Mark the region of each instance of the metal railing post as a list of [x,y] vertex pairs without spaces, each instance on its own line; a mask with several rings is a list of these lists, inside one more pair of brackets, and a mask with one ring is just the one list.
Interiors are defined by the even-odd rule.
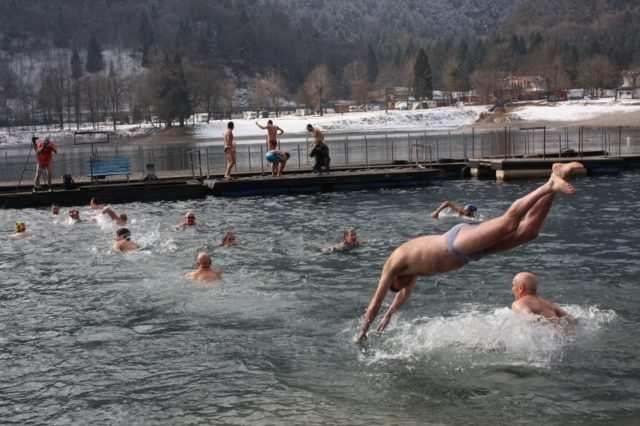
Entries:
[[546,157],[546,125],[543,129],[543,159],[547,158]]
[[475,129],[476,128],[472,127],[472,157],[474,157],[476,156],[475,151]]
[[451,133],[449,130],[448,134],[449,148],[449,159],[451,159],[453,158],[452,151],[452,144]]
[[366,135],[364,136],[365,146],[365,163],[367,169],[369,167],[368,162],[368,141]]
[[344,164],[347,165],[348,163],[348,145],[346,140],[344,143]]
[[264,148],[262,144],[260,144],[260,149],[261,167],[261,173],[264,173],[264,151],[263,153]]
[[618,157],[621,157],[621,151],[622,133],[622,127],[619,127],[618,132]]
[[250,172],[251,170],[252,165],[251,162],[251,145],[248,145],[248,168]]
[[297,146],[298,160],[298,169],[301,169],[301,152],[300,145],[298,142]]

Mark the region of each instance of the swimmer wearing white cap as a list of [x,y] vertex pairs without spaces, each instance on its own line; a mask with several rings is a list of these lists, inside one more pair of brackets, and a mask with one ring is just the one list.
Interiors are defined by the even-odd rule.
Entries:
[[116,231],[116,242],[114,243],[113,250],[120,252],[128,252],[137,250],[139,248],[137,244],[131,240],[131,235],[130,231],[126,228],[121,228]]
[[565,318],[571,322],[576,321],[565,311],[550,301],[541,298],[537,296],[538,281],[535,274],[528,272],[520,272],[514,276],[512,283],[512,293],[515,300],[512,305],[512,311],[523,314],[537,315],[552,320],[557,320],[561,318]]
[[208,253],[204,252],[200,252],[197,257],[197,270],[191,272],[185,273],[185,278],[196,281],[203,281],[208,282],[218,280],[222,278],[222,271],[217,269],[212,268],[212,263],[211,258]]
[[457,213],[459,216],[471,218],[475,217],[477,211],[477,207],[472,204],[468,204],[463,207],[461,207],[450,201],[444,201],[432,214],[432,218],[437,219],[439,218],[439,215],[444,209],[449,208]]
[[549,180],[534,191],[515,201],[502,216],[476,224],[459,223],[443,235],[430,235],[418,237],[408,241],[396,248],[384,264],[380,279],[363,319],[361,328],[355,340],[359,342],[366,338],[368,330],[375,319],[389,290],[397,294],[376,330],[383,331],[390,321],[392,316],[409,298],[416,284],[417,277],[449,272],[461,268],[470,261],[474,261],[491,254],[510,250],[535,239],[540,231],[553,203],[556,194],[561,193],[570,195],[575,193],[575,189],[567,180],[572,173],[585,168],[580,162],[554,163]]

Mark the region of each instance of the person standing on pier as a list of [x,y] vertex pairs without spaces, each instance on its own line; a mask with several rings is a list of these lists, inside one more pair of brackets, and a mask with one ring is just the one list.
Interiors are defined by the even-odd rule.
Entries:
[[259,128],[263,130],[267,130],[267,151],[272,151],[278,149],[278,142],[277,137],[284,134],[284,130],[274,124],[272,120],[268,120],[267,125],[263,126],[258,122],[255,123]]
[[52,183],[52,157],[55,152],[57,154],[57,146],[47,138],[42,142],[38,142],[39,138],[36,136],[32,136],[32,142],[33,148],[36,153],[37,161],[37,166],[34,181],[33,193],[39,189],[40,179],[45,177],[42,175],[46,173],[48,190],[52,191],[51,185]]
[[231,120],[227,125],[227,129],[224,135],[224,149],[226,164],[226,168],[224,178],[229,180],[231,177],[231,172],[232,168],[236,165],[236,145],[234,141],[233,128],[234,130],[234,124]]

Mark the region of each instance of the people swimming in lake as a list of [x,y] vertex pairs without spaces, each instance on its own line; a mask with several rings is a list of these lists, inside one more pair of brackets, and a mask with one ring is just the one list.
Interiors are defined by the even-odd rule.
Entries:
[[520,272],[514,276],[512,283],[512,293],[515,300],[512,305],[512,311],[516,313],[534,315],[542,317],[551,320],[556,320],[565,318],[571,322],[576,321],[565,311],[550,301],[541,298],[537,295],[538,285],[538,280],[535,274],[528,272]]
[[375,319],[389,290],[397,294],[376,330],[383,332],[393,315],[409,298],[419,276],[427,276],[447,272],[461,268],[467,263],[491,254],[509,250],[535,239],[540,231],[553,203],[556,194],[573,195],[576,189],[567,181],[571,174],[585,168],[580,162],[554,164],[548,181],[537,189],[514,202],[502,216],[477,224],[458,224],[442,235],[431,235],[419,237],[408,241],[396,248],[384,264],[379,282],[362,321],[362,325],[356,337],[357,342],[366,338],[368,330]]
[[60,212],[60,207],[54,204],[54,205],[51,206],[51,214],[54,216],[58,216]]
[[222,241],[220,245],[222,247],[229,247],[233,246],[237,244],[236,239],[236,237],[234,231],[227,231],[223,237]]
[[80,215],[80,213],[78,209],[73,208],[69,210],[69,215],[67,220],[69,224],[73,224],[76,223],[81,222]]
[[27,237],[28,236],[26,223],[22,221],[17,221],[15,224],[15,233],[10,235],[9,238],[12,239],[22,239]]
[[127,215],[124,212],[119,215],[109,206],[110,207],[106,207],[102,210],[102,214],[107,216],[118,225],[121,226],[125,225],[127,223],[128,219]]
[[116,240],[113,246],[113,250],[119,252],[128,252],[137,250],[139,248],[137,244],[131,240],[131,232],[126,228],[121,228],[116,231]]
[[104,205],[99,203],[96,198],[91,198],[90,200],[89,207],[90,209],[95,210],[100,210],[104,208],[105,207]]
[[194,227],[197,225],[196,221],[196,217],[195,213],[189,211],[185,214],[183,222],[177,225],[176,229],[180,230],[184,230],[190,227]]
[[343,231],[343,240],[339,243],[335,245],[328,248],[325,252],[343,252],[351,250],[361,245],[361,243],[358,239],[357,233],[355,229],[350,228]]
[[476,206],[472,204],[468,204],[462,207],[450,201],[445,201],[431,214],[432,218],[438,219],[441,212],[445,209],[450,209],[459,215],[457,216],[472,218],[476,217],[477,210],[478,210]]
[[222,278],[222,271],[212,267],[212,263],[210,255],[206,252],[200,252],[197,257],[197,269],[191,272],[185,273],[185,278],[196,281],[203,281],[208,282],[218,280]]

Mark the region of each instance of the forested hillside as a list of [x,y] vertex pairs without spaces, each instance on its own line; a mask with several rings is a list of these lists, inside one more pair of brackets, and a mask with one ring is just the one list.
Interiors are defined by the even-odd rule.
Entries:
[[[640,2],[629,0],[198,0],[1,0],[0,5],[0,109],[16,114],[16,110],[50,109],[105,110],[105,105],[86,106],[92,98],[103,99],[110,75],[113,103],[144,111],[158,111],[158,102],[173,90],[189,98],[189,108],[211,111],[232,107],[237,86],[249,88],[249,103],[268,106],[283,97],[310,104],[329,98],[349,97],[363,102],[371,89],[414,84],[415,58],[422,47],[428,56],[432,87],[448,90],[476,89],[485,97],[495,91],[499,79],[508,73],[543,75],[549,89],[576,87],[612,87],[618,84],[621,70],[640,65]],[[185,85],[180,91],[168,83]],[[55,97],[66,97],[62,107]]]

